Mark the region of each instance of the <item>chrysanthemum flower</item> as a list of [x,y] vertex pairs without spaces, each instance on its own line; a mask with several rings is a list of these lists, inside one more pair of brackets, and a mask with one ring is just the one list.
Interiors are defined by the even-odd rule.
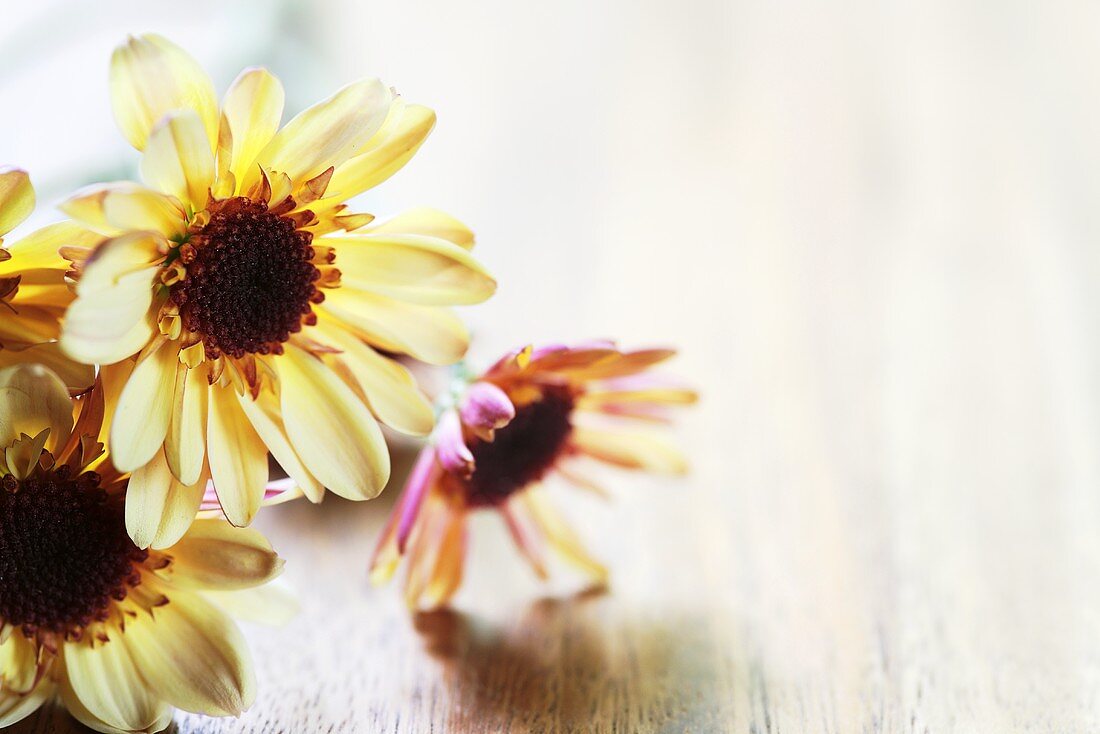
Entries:
[[545,578],[547,551],[552,550],[600,584],[606,580],[606,568],[592,558],[545,495],[540,483],[554,473],[582,488],[602,491],[573,465],[578,457],[590,457],[619,467],[676,474],[687,470],[682,454],[658,432],[626,427],[624,422],[665,422],[667,407],[695,402],[696,393],[657,375],[642,373],[675,353],[662,349],[624,352],[604,342],[574,347],[556,346],[512,352],[472,383],[461,377],[448,397],[430,445],[421,452],[371,562],[371,579],[380,584],[393,576],[402,556],[409,555],[405,596],[410,606],[437,607],[450,599],[461,583],[466,543],[467,514],[487,508],[499,512],[518,548],[540,578]]
[[[100,238],[72,221],[48,226],[11,245],[0,247],[0,368],[16,364],[32,362],[45,364],[58,373],[72,391],[78,392],[91,386],[95,374],[90,366],[79,364],[63,356],[57,344],[60,318],[72,300],[72,293],[64,281],[64,261],[57,252],[62,244],[90,244]],[[27,173],[20,169],[0,169],[0,237],[4,236],[26,219],[34,209],[35,194]]]
[[237,715],[252,704],[256,682],[243,638],[227,612],[262,608],[279,615],[287,603],[261,586],[279,574],[283,563],[258,531],[231,527],[223,518],[197,520],[179,541],[161,551],[140,550],[127,535],[124,518],[127,478],[112,466],[100,440],[105,423],[103,390],[96,387],[74,402],[55,373],[35,364],[0,369],[0,570],[0,727],[11,725],[55,697],[81,722],[101,732],[159,731],[168,725],[174,707],[208,715]]
[[352,213],[343,202],[388,178],[410,159],[434,126],[434,112],[406,103],[376,79],[354,82],[280,127],[284,95],[279,81],[264,69],[247,69],[232,83],[219,108],[210,79],[183,50],[153,35],[133,38],[116,50],[111,63],[112,103],[123,134],[142,153],[141,170],[146,185],[124,182],[97,185],[76,194],[61,208],[105,235],[93,248],[65,247],[78,296],[64,319],[61,347],[78,361],[108,365],[106,379],[124,380],[110,439],[115,464],[135,473],[128,500],[139,508],[127,514],[132,535],[143,543],[164,517],[143,497],[164,493],[166,481],[191,488],[201,482],[207,464],[226,515],[234,525],[248,525],[262,503],[269,451],[314,502],[326,488],[352,500],[374,498],[389,479],[389,457],[377,420],[405,433],[423,435],[431,430],[434,415],[408,371],[390,357],[402,353],[432,364],[449,364],[461,358],[468,344],[468,332],[447,306],[482,302],[494,292],[495,283],[469,254],[473,236],[462,224],[436,211],[419,209],[377,225],[370,214]]

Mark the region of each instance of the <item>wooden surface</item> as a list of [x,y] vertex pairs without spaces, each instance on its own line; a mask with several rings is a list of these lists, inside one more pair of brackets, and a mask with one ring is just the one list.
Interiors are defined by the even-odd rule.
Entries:
[[[725,732],[1070,733],[1100,731],[1100,131],[1100,10],[1091,3],[877,2],[610,2],[320,3],[278,25],[292,42],[252,40],[219,57],[196,12],[106,1],[117,17],[89,40],[106,52],[122,32],[153,27],[171,35],[184,14],[223,83],[244,63],[266,62],[283,75],[312,70],[292,83],[298,105],[368,69],[440,111],[439,128],[411,166],[367,200],[373,211],[427,202],[460,214],[478,229],[480,255],[502,282],[496,299],[468,313],[482,363],[516,343],[611,335],[630,345],[672,341],[685,351],[673,368],[701,388],[704,400],[680,425],[696,469],[684,482],[607,474],[613,503],[559,491],[558,498],[613,575],[609,594],[583,594],[567,571],[546,587],[531,580],[494,517],[477,523],[466,583],[452,610],[410,620],[394,588],[370,589],[364,567],[395,492],[370,503],[283,506],[260,516],[303,596],[303,614],[285,629],[248,628],[260,670],[261,700],[238,722],[178,716],[179,732]],[[105,84],[74,65],[71,83],[54,74],[42,86],[66,83],[67,109],[104,109]],[[126,153],[107,124],[99,145],[57,133],[58,155]],[[70,731],[70,720],[45,713],[17,732]],[[27,127],[35,107],[0,124]],[[52,42],[40,54],[71,53]],[[327,8],[340,22],[315,20]]]

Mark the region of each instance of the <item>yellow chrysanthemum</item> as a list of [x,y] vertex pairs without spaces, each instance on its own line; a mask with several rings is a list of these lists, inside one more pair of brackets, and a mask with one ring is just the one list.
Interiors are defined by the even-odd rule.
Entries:
[[667,348],[623,352],[607,341],[575,346],[559,345],[516,350],[474,380],[458,379],[452,394],[444,396],[444,409],[430,445],[422,451],[379,542],[370,569],[375,583],[387,581],[396,571],[403,556],[408,556],[405,592],[409,607],[436,607],[446,603],[461,585],[466,549],[467,515],[480,510],[499,511],[519,550],[540,577],[546,577],[546,552],[551,549],[598,583],[606,582],[607,569],[590,555],[544,493],[541,483],[555,474],[582,488],[603,491],[569,464],[577,457],[587,457],[619,467],[671,474],[686,472],[687,464],[680,451],[657,432],[626,427],[629,423],[666,421],[666,408],[695,403],[696,392],[647,370],[676,354]]
[[[61,353],[57,344],[60,317],[72,300],[72,294],[62,277],[65,265],[57,250],[63,244],[91,244],[99,237],[75,223],[69,222],[48,226],[11,245],[0,247],[0,367],[29,362],[45,364],[58,373],[74,393],[89,388],[94,377],[93,368],[71,361]],[[17,169],[2,169],[0,173],[0,237],[4,236],[26,219],[34,209],[35,194],[27,173]]]
[[431,430],[434,415],[408,371],[389,357],[399,352],[436,365],[457,361],[467,348],[468,332],[447,306],[483,302],[496,285],[469,253],[473,235],[457,220],[422,208],[377,225],[370,214],[351,213],[343,202],[388,178],[409,160],[433,127],[434,112],[405,102],[376,79],[355,82],[280,127],[284,95],[279,81],[264,69],[246,69],[229,88],[219,109],[209,77],[185,52],[158,36],[142,36],[116,49],[111,66],[112,103],[122,132],[142,153],[141,170],[146,186],[125,182],[93,186],[68,200],[62,210],[106,235],[91,249],[66,248],[78,296],[65,317],[61,340],[64,351],[79,361],[106,364],[105,379],[124,382],[110,439],[115,464],[133,474],[128,525],[139,545],[149,544],[162,518],[161,505],[141,499],[204,483],[208,467],[227,518],[237,526],[250,524],[263,499],[268,449],[311,499],[318,502],[326,488],[352,500],[374,498],[389,479],[389,457],[377,419],[399,431],[421,435]]
[[258,608],[279,617],[294,605],[262,585],[281,573],[282,562],[258,531],[231,527],[223,518],[197,520],[177,543],[161,551],[140,550],[127,535],[124,518],[127,477],[112,466],[100,440],[105,429],[104,390],[100,385],[73,401],[57,375],[39,365],[21,365],[0,370],[0,589],[0,728],[27,716],[44,703],[57,697],[78,720],[99,732],[156,732],[168,726],[174,707],[208,715],[237,715],[250,706],[255,694],[254,676],[244,639],[226,612],[235,610],[252,616]]

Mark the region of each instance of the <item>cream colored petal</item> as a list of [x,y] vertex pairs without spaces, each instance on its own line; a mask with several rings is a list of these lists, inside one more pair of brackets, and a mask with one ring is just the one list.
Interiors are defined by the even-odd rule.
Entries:
[[207,449],[209,466],[218,497],[227,518],[232,523],[240,527],[249,525],[262,504],[268,469],[266,448],[240,407],[235,390],[231,387],[212,386],[208,398],[208,410]]
[[0,236],[8,233],[22,222],[33,212],[35,204],[35,193],[27,173],[23,170],[11,168],[1,168],[0,173]]
[[165,441],[165,455],[174,476],[184,485],[195,485],[200,476],[205,462],[205,439],[207,419],[207,398],[210,387],[202,369],[190,369],[180,363],[177,367],[176,382],[171,419]]
[[255,676],[245,640],[233,622],[221,611],[192,592],[173,589],[167,605],[156,608],[152,619],[141,617],[128,625],[125,633],[127,645],[149,685],[170,704],[186,711],[214,716],[236,716],[252,705],[255,698]]
[[280,581],[276,581],[252,588],[228,591],[203,591],[203,597],[237,619],[271,625],[283,625],[295,617],[300,611],[300,604],[294,591]]
[[63,352],[74,360],[89,364],[112,364],[135,354],[154,338],[156,332],[155,315],[149,309],[152,300],[151,283],[156,271],[152,269],[142,277],[143,282],[117,292],[109,297],[101,294],[77,299],[67,312],[63,324],[60,344]]
[[170,115],[156,125],[148,140],[141,162],[142,177],[149,186],[158,191],[176,198],[192,211],[198,211],[205,207],[214,177],[214,158],[199,117],[193,110],[183,110]]
[[55,690],[53,682],[44,678],[35,689],[28,694],[21,694],[5,689],[0,689],[0,728],[5,728],[13,725],[31,715],[47,701],[53,697]]
[[274,579],[282,572],[284,561],[275,553],[270,544],[260,532],[252,529],[234,527],[223,520],[215,519],[201,519],[194,522],[189,532],[170,549],[173,559],[171,580],[173,585],[202,589],[234,590],[255,587]]
[[347,324],[369,342],[387,351],[405,353],[430,364],[445,365],[457,362],[465,353],[469,343],[469,335],[463,323],[451,312],[443,308],[405,303],[382,295],[345,288],[327,290],[322,309]]
[[229,169],[239,181],[243,180],[259,152],[268,144],[277,132],[283,111],[285,96],[281,81],[265,69],[251,68],[242,71],[226,93],[222,106],[223,114],[228,122],[232,138],[232,151]]
[[0,690],[9,691],[15,694],[26,694],[31,692],[35,685],[39,667],[38,662],[38,651],[36,643],[17,632],[10,635],[7,640],[0,644]]
[[119,181],[88,186],[80,190],[59,205],[60,210],[100,232],[111,234],[134,230],[153,230],[168,236],[178,235],[186,230],[185,214],[177,200],[159,192],[129,181]]
[[[99,719],[88,710],[73,690],[67,674],[58,675],[57,693],[67,711],[85,727],[104,734],[134,734],[128,730],[119,729]],[[170,707],[166,707],[164,718],[147,729],[149,733],[162,731],[170,720],[173,711]]]
[[425,207],[420,207],[409,210],[385,221],[373,224],[364,231],[370,234],[415,234],[443,239],[468,250],[472,249],[475,243],[474,234],[459,220],[441,211]]
[[[392,92],[377,79],[368,79],[348,85],[329,98],[303,111],[284,126],[257,156],[256,162],[265,168],[285,173],[296,184],[302,183],[356,155],[382,125],[388,113],[392,98]],[[248,172],[242,190],[246,190],[260,177],[254,165]]]
[[131,356],[147,344],[155,334],[154,315],[151,308],[153,300],[153,282],[159,268],[155,263],[163,258],[158,249],[158,237],[148,233],[131,233],[103,241],[86,264],[76,288],[77,297],[67,312],[62,326],[61,343],[64,352],[78,361],[89,363],[110,364]]
[[264,391],[255,401],[248,395],[238,396],[241,407],[259,436],[277,462],[295,482],[312,502],[319,502],[323,499],[324,488],[305,466],[287,437],[280,412],[278,401],[270,392]]
[[[386,444],[380,429],[367,408],[346,384],[317,358],[288,343],[285,355],[278,361],[281,386],[281,406],[287,434],[306,467],[327,488],[345,498],[359,500],[373,498],[380,493],[389,479],[390,462]],[[319,411],[317,406],[326,406],[326,411]]]
[[51,431],[45,447],[52,452],[67,442],[73,424],[72,407],[65,384],[54,373],[39,365],[24,364],[0,370],[0,449],[8,447],[22,434],[36,436],[46,429]]
[[496,282],[468,251],[445,240],[419,235],[370,234],[358,236],[327,237],[318,241],[322,245],[334,247],[342,284],[350,288],[370,291],[408,302],[427,305],[464,305],[480,303],[488,299],[496,290]]
[[149,462],[160,450],[166,436],[174,403],[173,397],[178,353],[173,344],[166,342],[152,352],[143,354],[123,389],[114,413],[110,437],[110,450],[113,463],[121,472],[131,472]]
[[670,474],[681,474],[687,471],[687,463],[682,453],[663,436],[648,432],[603,430],[578,426],[573,431],[572,441],[583,452],[602,461],[623,467]]
[[318,325],[326,341],[341,350],[342,354],[325,357],[345,364],[355,381],[363,392],[371,410],[378,419],[395,430],[412,435],[428,435],[434,426],[435,418],[431,404],[420,390],[415,379],[409,370],[395,361],[379,354],[356,336],[327,319]]
[[69,683],[75,695],[92,716],[112,727],[126,731],[145,731],[162,718],[166,703],[145,684],[123,640],[123,635],[116,635],[110,642],[93,646],[86,640],[64,643],[63,657]]
[[199,510],[206,484],[206,477],[201,475],[195,483],[189,486],[183,485],[172,475],[163,452],[159,451],[147,464],[133,472],[127,488],[125,518],[128,533],[135,544],[140,548],[164,549],[172,546],[187,532]]
[[137,150],[143,150],[154,127],[166,114],[182,109],[193,110],[200,119],[211,150],[217,138],[218,120],[217,101],[212,82],[200,66],[183,50],[160,36],[147,34],[139,37],[131,37],[115,50],[111,60],[110,75],[111,102],[116,120],[124,136]]
[[431,132],[436,122],[436,113],[427,107],[395,103],[391,112],[391,117],[374,138],[366,144],[364,152],[347,161],[335,171],[328,189],[345,200],[382,183],[399,170],[412,158]]

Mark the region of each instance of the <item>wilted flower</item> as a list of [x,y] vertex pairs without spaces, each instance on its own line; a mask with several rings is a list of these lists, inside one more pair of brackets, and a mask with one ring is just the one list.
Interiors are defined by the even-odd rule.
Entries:
[[371,566],[372,579],[379,583],[392,577],[402,556],[409,555],[405,595],[410,606],[434,607],[445,603],[460,586],[465,552],[467,514],[487,508],[500,512],[519,550],[540,577],[546,577],[546,554],[549,548],[599,582],[606,580],[606,569],[590,556],[546,496],[539,482],[555,473],[579,486],[595,490],[595,484],[571,467],[572,459],[583,455],[620,467],[676,474],[687,469],[682,454],[655,431],[624,428],[624,421],[663,421],[668,406],[694,403],[697,394],[657,375],[643,374],[653,365],[672,356],[674,351],[662,349],[622,352],[608,342],[575,347],[555,346],[513,352],[471,383],[462,379],[441,415],[430,446],[421,453],[381,539]]
[[93,248],[65,247],[78,295],[65,318],[61,340],[65,352],[81,362],[105,364],[104,380],[121,386],[110,442],[116,465],[134,473],[126,522],[141,545],[164,519],[160,506],[143,498],[163,494],[167,482],[189,487],[205,485],[207,465],[228,520],[247,526],[262,503],[269,450],[310,499],[319,502],[325,487],[351,500],[375,497],[389,480],[389,455],[377,420],[405,433],[422,435],[432,430],[433,414],[408,371],[390,358],[401,353],[434,364],[449,364],[463,356],[469,339],[463,324],[446,306],[478,303],[492,295],[496,284],[469,253],[474,237],[462,224],[437,211],[419,209],[375,225],[372,215],[350,211],[344,201],[386,180],[411,158],[435,124],[432,110],[407,103],[375,78],[350,84],[280,127],[284,97],[281,83],[265,69],[247,69],[236,78],[219,107],[210,79],[189,55],[160,36],[134,37],[116,50],[111,63],[112,104],[121,130],[142,155],[143,185],[122,181],[89,187],[63,204],[63,211],[103,233]]
[[102,388],[96,387],[74,402],[57,376],[39,365],[23,365],[0,370],[0,583],[0,727],[13,724],[56,696],[79,721],[100,732],[160,731],[170,723],[173,707],[214,716],[237,715],[250,706],[255,696],[255,679],[245,642],[227,612],[264,610],[273,618],[284,617],[294,604],[263,585],[281,573],[282,563],[260,532],[232,527],[221,517],[190,522],[194,512],[178,518],[181,505],[173,498],[145,498],[175,507],[166,520],[191,528],[176,543],[162,550],[141,550],[128,537],[124,521],[127,478],[112,465],[100,439],[106,422]]

